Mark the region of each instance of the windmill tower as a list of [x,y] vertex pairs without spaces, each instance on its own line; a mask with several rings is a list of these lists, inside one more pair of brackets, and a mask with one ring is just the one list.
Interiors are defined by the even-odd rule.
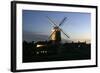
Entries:
[[60,43],[61,41],[61,32],[66,36],[67,36],[68,39],[70,37],[59,27],[65,22],[66,18],[66,17],[58,24],[53,21],[50,17],[47,17],[49,21],[53,26],[52,32],[49,38],[50,38],[51,41],[55,43]]

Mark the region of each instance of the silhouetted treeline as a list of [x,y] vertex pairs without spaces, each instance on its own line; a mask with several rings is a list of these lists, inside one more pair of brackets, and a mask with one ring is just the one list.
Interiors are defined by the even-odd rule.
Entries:
[[[81,42],[75,43],[71,42],[73,43],[63,43],[63,44],[61,43],[57,44],[53,44],[52,41],[40,41],[36,42],[32,41],[32,42],[23,41],[23,62],[33,62],[48,61],[53,61],[68,60],[77,60],[86,59],[90,59],[91,57],[91,44],[86,44],[86,42],[82,42],[81,44]],[[38,43],[39,44],[46,45],[42,47],[37,47]]]

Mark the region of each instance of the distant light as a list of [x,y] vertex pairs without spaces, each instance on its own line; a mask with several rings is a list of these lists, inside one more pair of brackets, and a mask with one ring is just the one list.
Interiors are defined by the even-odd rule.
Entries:
[[39,54],[39,52],[36,52],[36,54]]
[[47,53],[47,51],[44,52]]
[[41,53],[43,53],[44,54],[48,52],[46,51],[41,51]]
[[80,45],[78,45],[78,48],[80,48]]
[[44,47],[46,45],[39,45],[39,44],[35,47]]

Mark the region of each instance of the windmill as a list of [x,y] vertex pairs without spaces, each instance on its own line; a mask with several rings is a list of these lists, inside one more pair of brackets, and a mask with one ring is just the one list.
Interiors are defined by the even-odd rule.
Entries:
[[60,43],[61,41],[61,31],[67,38],[71,38],[59,27],[63,24],[64,24],[65,20],[66,22],[67,17],[64,17],[62,21],[58,24],[54,22],[51,18],[47,16],[47,17],[49,21],[53,26],[52,32],[49,38],[52,42],[56,43]]

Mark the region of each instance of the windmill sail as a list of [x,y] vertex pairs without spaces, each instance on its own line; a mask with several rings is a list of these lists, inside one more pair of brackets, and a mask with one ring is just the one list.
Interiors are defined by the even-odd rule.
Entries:
[[69,39],[70,37],[64,32],[61,28],[62,33],[65,34]]
[[61,32],[68,37],[66,38],[70,38],[69,37],[60,27],[65,21],[67,17],[66,17],[62,20],[60,24],[57,25],[51,18],[47,16],[48,19],[50,23],[54,26],[53,29],[53,30],[49,38],[51,38],[49,39],[56,43],[60,43],[61,41]]
[[47,15],[47,19],[48,17],[49,22],[55,26],[57,26],[55,22],[49,17]]
[[64,23],[67,17],[65,17],[61,22],[59,25],[60,26]]

